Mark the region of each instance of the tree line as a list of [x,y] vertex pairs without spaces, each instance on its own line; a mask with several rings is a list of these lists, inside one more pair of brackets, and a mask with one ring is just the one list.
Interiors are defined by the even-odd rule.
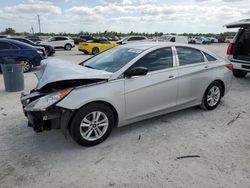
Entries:
[[[163,34],[176,35],[178,34],[176,33],[170,33],[156,32],[152,33],[146,32],[135,32],[133,31],[126,33],[105,30],[104,32],[91,32],[81,31],[78,33],[69,33],[65,32],[53,33],[55,32],[47,33],[37,33],[33,35],[43,36],[69,36],[73,37],[75,36],[90,35],[94,37],[109,37],[116,36],[120,37],[131,36],[138,36],[155,37],[159,37],[163,35]],[[226,32],[222,33],[185,33],[179,34],[177,35],[189,36],[187,37],[198,36],[203,36],[210,37],[217,36],[224,37],[233,36],[237,33],[233,32]],[[11,28],[6,28],[4,31],[0,32],[3,35],[10,35],[23,36],[32,35],[34,34],[27,32],[16,32],[15,29]]]

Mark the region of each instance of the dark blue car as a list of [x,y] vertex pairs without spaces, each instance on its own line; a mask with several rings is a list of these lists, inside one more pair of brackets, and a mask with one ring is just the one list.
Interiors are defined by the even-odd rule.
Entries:
[[13,40],[4,38],[5,39],[0,39],[0,58],[2,57],[6,57],[13,58],[18,62],[22,64],[24,72],[28,72],[30,71],[32,67],[39,66],[40,66],[40,64],[41,60],[45,59],[45,57],[41,51],[36,49],[32,46],[28,44],[23,43],[18,41]]

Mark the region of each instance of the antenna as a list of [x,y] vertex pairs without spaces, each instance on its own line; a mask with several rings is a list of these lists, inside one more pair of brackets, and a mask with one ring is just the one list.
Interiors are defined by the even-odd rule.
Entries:
[[41,33],[41,29],[40,20],[40,15],[37,15],[38,19],[39,31],[39,33]]

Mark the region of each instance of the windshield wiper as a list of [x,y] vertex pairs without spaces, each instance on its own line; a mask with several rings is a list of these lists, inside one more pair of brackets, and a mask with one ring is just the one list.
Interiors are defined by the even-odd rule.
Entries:
[[87,65],[83,65],[88,68],[95,69],[94,67]]

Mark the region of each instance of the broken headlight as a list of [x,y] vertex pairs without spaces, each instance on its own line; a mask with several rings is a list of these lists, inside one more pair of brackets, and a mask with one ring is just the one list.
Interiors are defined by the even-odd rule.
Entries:
[[27,111],[45,111],[47,108],[56,103],[62,99],[72,91],[72,88],[66,88],[68,89],[59,90],[61,91],[54,92],[48,95],[42,97],[32,102],[24,108]]

